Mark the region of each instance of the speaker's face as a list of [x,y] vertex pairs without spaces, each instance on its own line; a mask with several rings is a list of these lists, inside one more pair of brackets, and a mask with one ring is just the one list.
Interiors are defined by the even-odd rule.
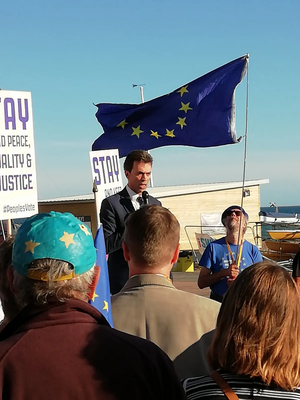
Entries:
[[130,189],[139,194],[140,194],[145,190],[146,190],[148,184],[151,176],[151,163],[147,163],[135,161],[133,164],[133,167],[131,171],[125,171],[126,176],[128,180],[128,185]]

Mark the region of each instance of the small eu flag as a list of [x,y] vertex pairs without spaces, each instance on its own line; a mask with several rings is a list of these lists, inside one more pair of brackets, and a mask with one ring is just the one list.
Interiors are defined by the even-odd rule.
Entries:
[[110,289],[108,271],[106,256],[106,251],[103,233],[103,229],[102,224],[97,232],[94,243],[97,252],[97,256],[96,265],[99,267],[100,271],[99,279],[97,284],[95,290],[93,297],[89,302],[91,304],[100,311],[113,328],[113,322],[111,308],[110,293]]
[[103,128],[104,132],[92,145],[92,151],[118,148],[120,157],[126,156],[129,152],[135,149],[141,149],[148,150],[159,147],[171,145],[182,145],[200,147],[209,147],[237,143],[242,139],[237,139],[235,128],[235,111],[234,94],[236,86],[241,82],[247,70],[248,62],[248,54],[220,67],[166,95],[141,104],[117,104],[101,103],[96,105],[98,109],[96,117]]

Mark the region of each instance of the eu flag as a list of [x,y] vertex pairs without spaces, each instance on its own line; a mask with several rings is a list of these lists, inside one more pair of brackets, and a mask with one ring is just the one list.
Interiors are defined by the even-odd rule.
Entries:
[[99,310],[113,328],[113,322],[111,310],[110,291],[109,278],[108,274],[108,270],[106,258],[106,251],[103,233],[103,229],[102,224],[97,232],[94,243],[95,247],[97,251],[97,257],[96,264],[100,269],[100,274],[93,298],[94,299],[89,300],[89,303]]
[[138,105],[134,104],[117,104],[101,103],[96,105],[98,109],[96,117],[103,128],[104,132],[92,145],[92,151],[118,148],[120,157],[126,156],[129,152],[135,149],[141,149],[148,150],[159,147],[171,145],[182,145],[200,147],[209,147],[237,143],[242,139],[236,137],[235,124],[235,115],[234,92],[236,87],[242,80],[247,70],[248,62],[248,54],[220,67],[166,95]]

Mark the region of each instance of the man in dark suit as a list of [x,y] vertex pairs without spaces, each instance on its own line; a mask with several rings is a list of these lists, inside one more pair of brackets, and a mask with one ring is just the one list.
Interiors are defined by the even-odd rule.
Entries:
[[123,236],[125,228],[124,221],[131,212],[138,209],[144,204],[154,204],[161,205],[160,201],[151,196],[146,191],[142,198],[142,194],[146,189],[150,179],[153,160],[151,156],[148,152],[141,150],[135,150],[127,155],[124,164],[124,170],[128,183],[124,189],[118,193],[107,198],[102,201],[100,212],[100,220],[103,226],[106,249],[108,255],[108,265],[110,285],[110,290],[112,294],[118,293],[122,288],[128,279],[129,275],[128,265],[124,258],[122,248]]

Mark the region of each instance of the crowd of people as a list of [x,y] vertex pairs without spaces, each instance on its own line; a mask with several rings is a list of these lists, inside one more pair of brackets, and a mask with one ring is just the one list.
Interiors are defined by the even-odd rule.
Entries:
[[100,214],[107,248],[114,329],[110,326],[101,313],[87,302],[95,296],[96,282],[102,270],[96,267],[96,252],[91,231],[86,225],[69,213],[50,212],[38,214],[27,219],[19,229],[15,237],[10,237],[0,245],[0,295],[4,316],[0,329],[0,388],[3,399],[83,399],[212,399],[300,399],[300,295],[298,275],[300,257],[296,257],[293,276],[283,268],[271,262],[263,261],[258,249],[244,238],[248,216],[243,208],[235,205],[226,208],[221,218],[226,230],[226,236],[208,245],[200,261],[199,288],[211,287],[211,299],[176,289],[172,281],[171,270],[179,255],[180,226],[176,217],[157,200],[145,194],[151,171],[152,159],[148,153],[136,150],[128,156],[124,165],[128,184],[120,193],[103,201]]

